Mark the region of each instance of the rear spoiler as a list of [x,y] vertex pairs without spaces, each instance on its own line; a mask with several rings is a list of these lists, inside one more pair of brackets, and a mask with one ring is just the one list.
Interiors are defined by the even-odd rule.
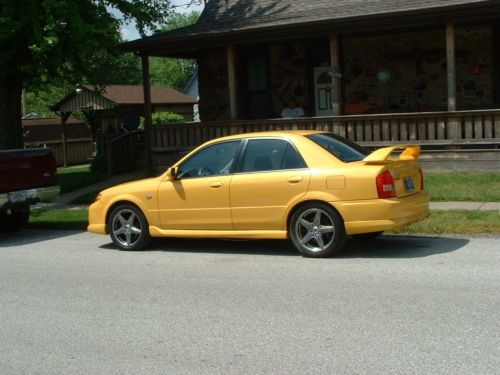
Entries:
[[413,160],[415,161],[419,159],[420,151],[420,146],[416,145],[398,145],[396,146],[392,146],[379,149],[373,152],[362,160],[367,164],[377,164],[384,163],[388,162],[389,156],[396,150],[402,149],[404,150],[399,156],[399,160]]

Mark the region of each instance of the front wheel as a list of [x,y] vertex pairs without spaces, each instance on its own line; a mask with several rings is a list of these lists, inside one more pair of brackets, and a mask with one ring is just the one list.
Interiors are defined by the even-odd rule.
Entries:
[[346,240],[346,234],[343,222],[341,218],[335,210],[327,204],[315,203],[311,203],[299,208],[293,215],[290,222],[289,231],[291,239],[295,247],[306,257],[316,257],[314,258],[329,257],[335,255],[343,248]]
[[4,214],[0,214],[0,232],[13,232],[17,231],[26,226],[29,220],[30,214],[30,209],[29,205],[22,205],[24,206],[19,206],[11,209],[11,215]]
[[151,241],[151,237],[149,233],[149,225],[143,213],[136,206],[125,204],[115,207],[109,216],[108,225],[110,229],[110,237],[115,245],[122,250],[128,250],[132,251],[141,250],[148,246]]

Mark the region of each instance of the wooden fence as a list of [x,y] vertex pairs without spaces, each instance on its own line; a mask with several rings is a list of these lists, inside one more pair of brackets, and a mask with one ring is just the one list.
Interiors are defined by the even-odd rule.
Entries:
[[130,169],[135,161],[137,153],[137,141],[138,137],[137,133],[125,133],[106,141],[106,151],[108,167],[108,174],[112,175],[115,173]]
[[379,146],[410,142],[423,145],[444,145],[485,144],[497,149],[500,144],[500,109],[488,110],[445,112],[434,112],[345,116],[300,118],[301,119],[273,119],[207,122],[162,125],[154,128],[154,150],[161,151],[191,149],[206,141],[223,136],[248,132],[303,129],[329,131],[365,145]]

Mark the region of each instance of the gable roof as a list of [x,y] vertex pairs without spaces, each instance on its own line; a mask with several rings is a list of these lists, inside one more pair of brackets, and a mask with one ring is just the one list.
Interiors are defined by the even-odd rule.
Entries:
[[[144,94],[142,85],[111,85],[104,87],[103,91],[98,91],[98,93],[107,99],[119,105],[127,105],[144,104]],[[163,86],[151,86],[151,104],[195,104],[197,100],[174,89]],[[95,92],[94,88],[87,86],[88,89]]]
[[122,44],[122,49],[135,52],[149,52],[154,45],[173,43],[196,38],[198,42],[202,39],[209,41],[216,37],[238,33],[252,32],[282,28],[289,29],[300,25],[331,24],[359,19],[379,19],[401,15],[406,15],[476,8],[486,6],[496,6],[498,15],[500,0],[326,0],[210,0],[205,7],[197,23],[183,28],[157,34]]
[[[98,89],[92,86],[83,86],[79,93],[75,90],[67,95],[57,103],[50,108],[55,111],[71,112],[78,111],[83,109],[92,110],[113,109],[121,105],[144,105],[144,100],[143,85],[108,85],[101,89]],[[186,95],[174,89],[163,86],[151,86],[151,103],[154,105],[192,105],[197,103],[197,99]]]

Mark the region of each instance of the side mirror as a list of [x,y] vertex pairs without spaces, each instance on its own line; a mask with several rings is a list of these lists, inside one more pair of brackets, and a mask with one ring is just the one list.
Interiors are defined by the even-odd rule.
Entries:
[[166,174],[166,178],[170,181],[173,181],[177,179],[178,168],[176,167],[171,167],[173,168],[169,168]]

